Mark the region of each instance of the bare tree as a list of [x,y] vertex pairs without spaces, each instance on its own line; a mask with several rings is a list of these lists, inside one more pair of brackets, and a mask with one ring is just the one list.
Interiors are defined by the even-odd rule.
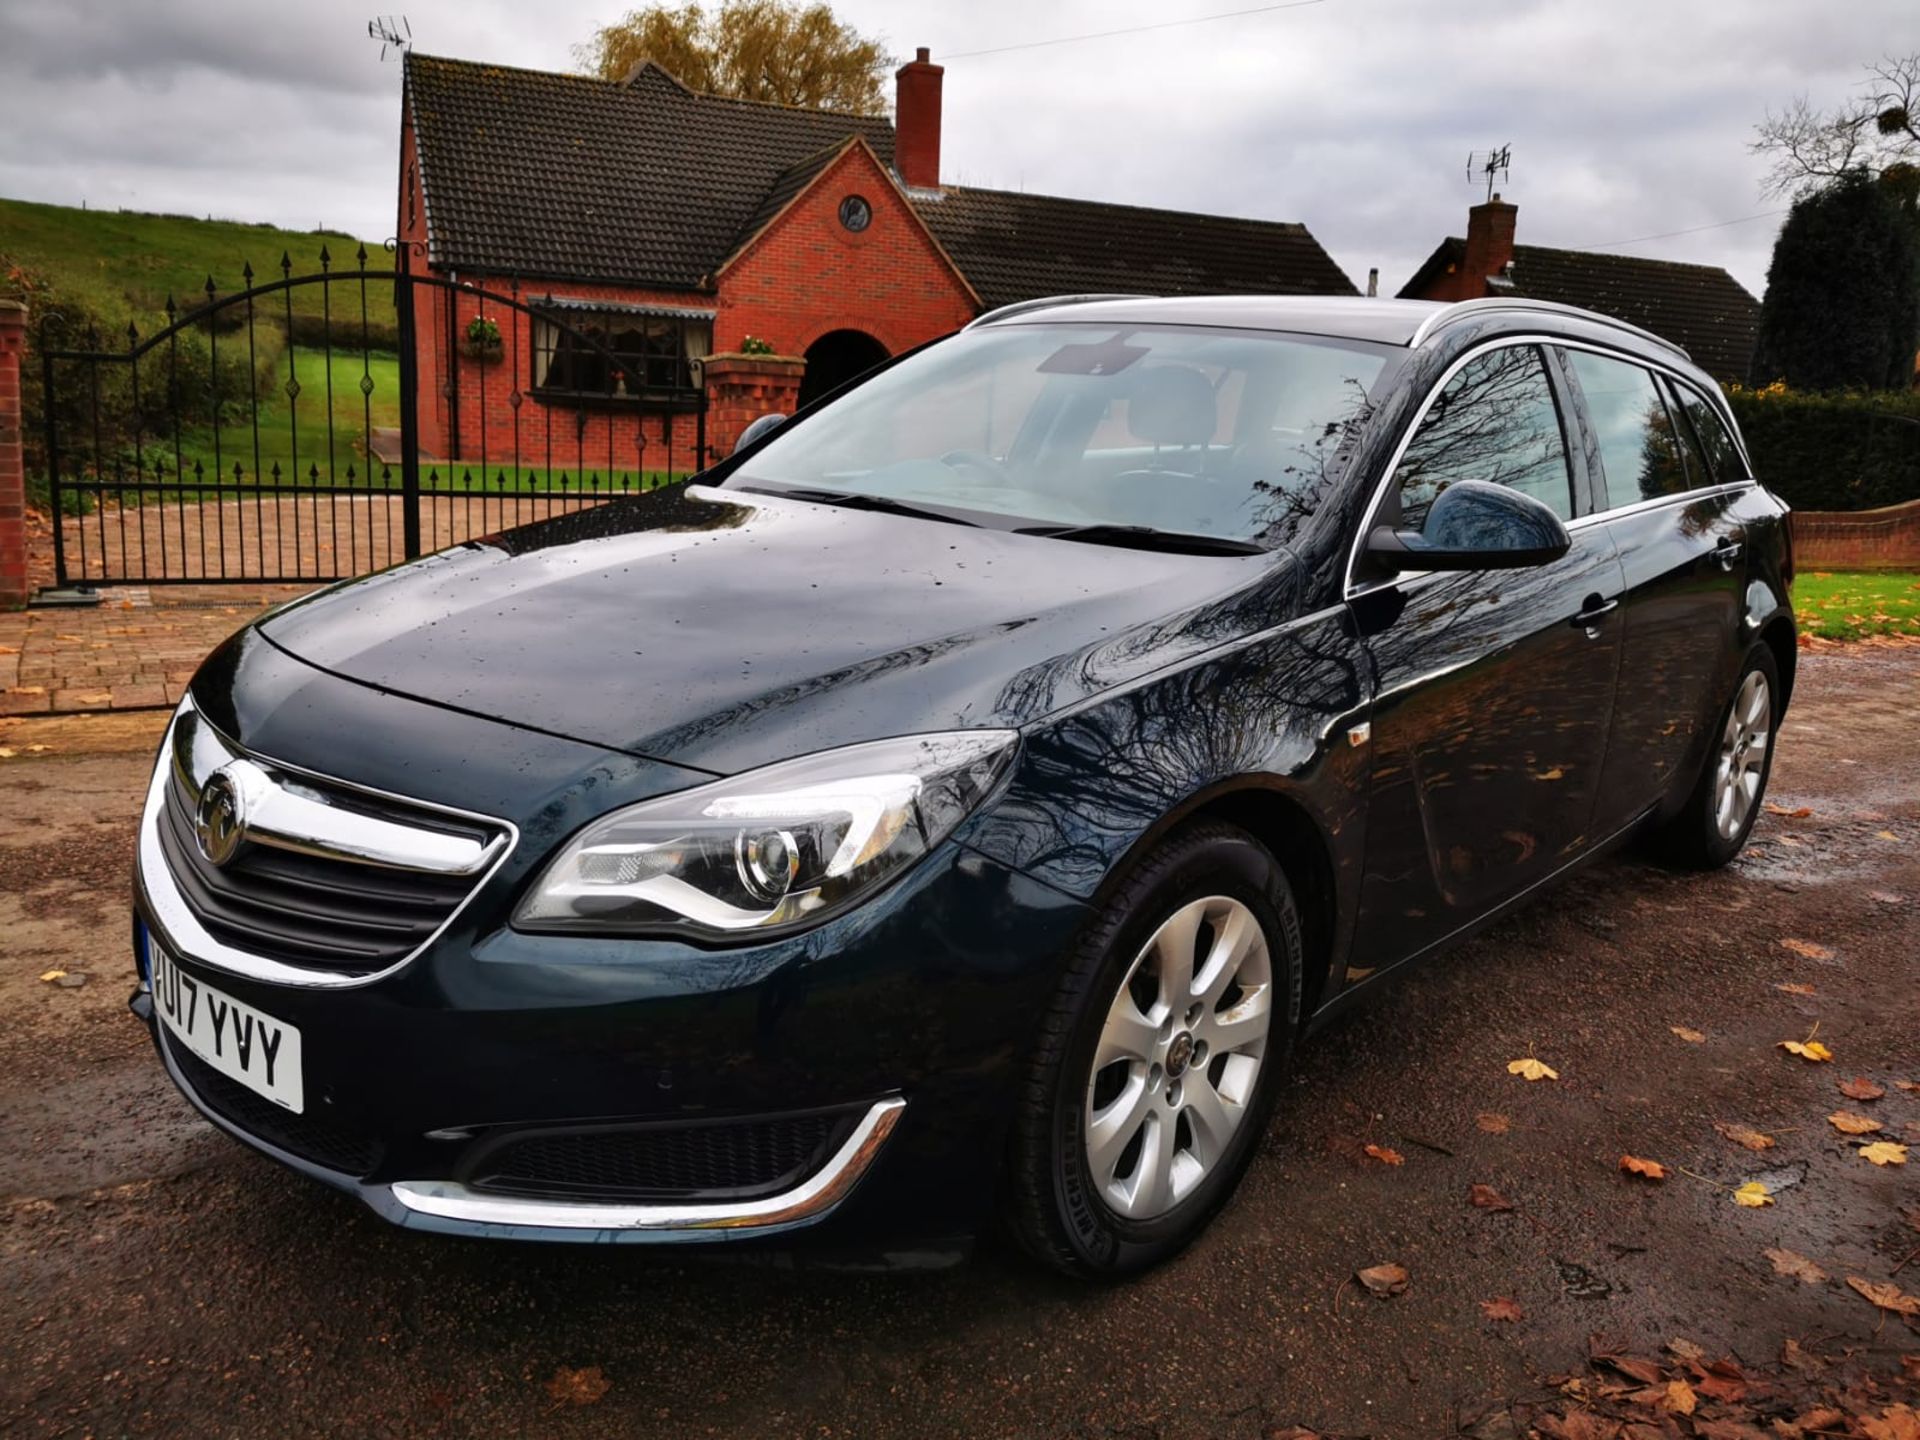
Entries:
[[1869,68],[1858,97],[1831,110],[1815,108],[1803,94],[1777,112],[1769,109],[1750,149],[1772,160],[1764,188],[1770,195],[1797,196],[1850,172],[1861,171],[1877,177],[1920,177],[1920,51],[1901,57],[1890,57]]

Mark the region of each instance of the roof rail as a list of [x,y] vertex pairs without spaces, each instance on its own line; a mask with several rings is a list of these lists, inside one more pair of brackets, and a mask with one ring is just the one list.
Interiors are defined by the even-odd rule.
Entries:
[[1436,331],[1459,320],[1499,311],[1564,315],[1589,320],[1626,331],[1655,344],[1691,363],[1691,357],[1683,347],[1642,327],[1580,307],[1542,300],[1501,297],[1485,297],[1451,303],[1423,319],[1408,342],[1409,348],[1417,348]]
[[968,330],[1033,311],[1054,307],[1115,300],[1154,298],[1138,292],[1114,292],[1110,293],[1080,293],[1040,297],[1008,304],[983,313],[963,327]]

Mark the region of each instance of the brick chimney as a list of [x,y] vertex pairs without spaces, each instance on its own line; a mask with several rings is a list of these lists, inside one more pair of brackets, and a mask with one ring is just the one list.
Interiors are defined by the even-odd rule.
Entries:
[[929,47],[918,47],[915,59],[896,71],[895,167],[903,183],[911,188],[932,190],[940,187],[939,169],[943,67],[930,63]]
[[1464,256],[1458,277],[1459,285],[1454,299],[1482,298],[1488,293],[1487,278],[1502,275],[1512,262],[1518,206],[1504,202],[1496,192],[1489,201],[1470,208]]

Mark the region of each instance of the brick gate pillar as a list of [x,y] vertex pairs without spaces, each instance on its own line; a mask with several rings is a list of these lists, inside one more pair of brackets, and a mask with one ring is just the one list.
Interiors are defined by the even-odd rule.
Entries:
[[27,552],[22,424],[21,368],[24,361],[27,310],[22,303],[0,299],[0,610],[22,609],[28,600]]
[[710,459],[716,462],[729,456],[741,432],[754,420],[767,413],[792,414],[796,408],[806,361],[798,357],[721,353],[708,356],[704,370],[707,400],[707,440]]

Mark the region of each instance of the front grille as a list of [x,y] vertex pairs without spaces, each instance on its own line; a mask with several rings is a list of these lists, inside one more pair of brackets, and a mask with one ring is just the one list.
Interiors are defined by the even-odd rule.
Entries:
[[311,1113],[295,1114],[261,1096],[207,1064],[168,1037],[163,1037],[168,1056],[202,1104],[245,1132],[322,1167],[358,1179],[372,1170],[381,1155],[379,1142],[336,1121]]
[[857,1111],[837,1110],[732,1121],[528,1132],[480,1146],[465,1167],[472,1189],[520,1196],[606,1200],[741,1199],[788,1189],[818,1168],[858,1121]]
[[[156,835],[169,872],[192,914],[213,938],[230,947],[296,967],[348,975],[366,975],[394,965],[425,943],[467,898],[477,877],[401,870],[345,858],[325,857],[258,843],[245,843],[224,868],[208,862],[193,834],[194,798],[175,767],[168,779]],[[483,844],[493,837],[477,827],[462,827],[441,816],[301,778],[304,790],[323,794],[331,805],[403,824],[415,830],[475,837]]]

